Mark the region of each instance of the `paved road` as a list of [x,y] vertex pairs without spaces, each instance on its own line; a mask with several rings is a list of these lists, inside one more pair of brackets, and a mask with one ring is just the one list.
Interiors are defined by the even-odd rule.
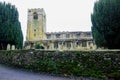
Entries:
[[60,77],[56,76],[58,77],[54,76],[48,75],[46,74],[47,75],[44,74],[40,74],[29,72],[19,70],[15,69],[14,69],[0,65],[0,80],[74,80],[69,78],[64,77]]

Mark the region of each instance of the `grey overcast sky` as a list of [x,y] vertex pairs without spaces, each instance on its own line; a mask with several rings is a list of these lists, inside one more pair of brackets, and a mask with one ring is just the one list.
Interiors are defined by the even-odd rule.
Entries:
[[24,36],[24,41],[26,37],[27,21],[27,10],[33,8],[44,8],[44,9],[46,13],[46,17],[47,21],[46,24],[47,32],[57,32],[61,31],[59,32],[66,31],[90,31],[91,29],[91,17],[90,19],[91,14],[93,11],[94,2],[97,0],[1,0],[3,1],[11,3],[11,4],[16,6],[19,12],[19,19],[21,23],[22,29]]

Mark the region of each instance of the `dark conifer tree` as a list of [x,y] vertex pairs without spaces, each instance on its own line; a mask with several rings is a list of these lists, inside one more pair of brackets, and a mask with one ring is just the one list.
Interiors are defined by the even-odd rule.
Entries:
[[16,48],[22,48],[23,44],[23,36],[20,23],[18,19],[19,17],[19,15],[16,7],[15,9],[15,6],[10,4],[11,3],[7,3],[7,5],[4,1],[3,4],[1,1],[0,3],[0,50],[4,50],[2,49],[6,50],[7,46],[7,44],[14,45],[15,45]]
[[102,47],[110,49],[120,49],[120,0],[99,0],[95,2],[94,7],[93,14],[91,15],[92,27],[92,31],[93,37],[97,46],[98,47]]

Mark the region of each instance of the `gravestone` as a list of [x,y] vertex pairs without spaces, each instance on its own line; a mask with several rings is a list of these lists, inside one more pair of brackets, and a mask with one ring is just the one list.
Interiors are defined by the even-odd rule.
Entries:
[[11,50],[15,50],[15,45],[12,45],[12,46]]
[[7,45],[7,50],[10,50],[10,44]]

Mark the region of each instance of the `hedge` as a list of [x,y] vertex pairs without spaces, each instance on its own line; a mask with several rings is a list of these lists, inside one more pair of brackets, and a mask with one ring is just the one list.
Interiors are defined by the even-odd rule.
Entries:
[[3,64],[11,65],[17,67],[27,69],[33,71],[41,72],[45,72],[55,74],[62,74],[66,76],[66,75],[73,76],[84,76],[100,78],[113,77],[115,77],[120,78],[120,51],[55,51],[37,50],[16,50],[14,51],[0,51],[0,63]]

